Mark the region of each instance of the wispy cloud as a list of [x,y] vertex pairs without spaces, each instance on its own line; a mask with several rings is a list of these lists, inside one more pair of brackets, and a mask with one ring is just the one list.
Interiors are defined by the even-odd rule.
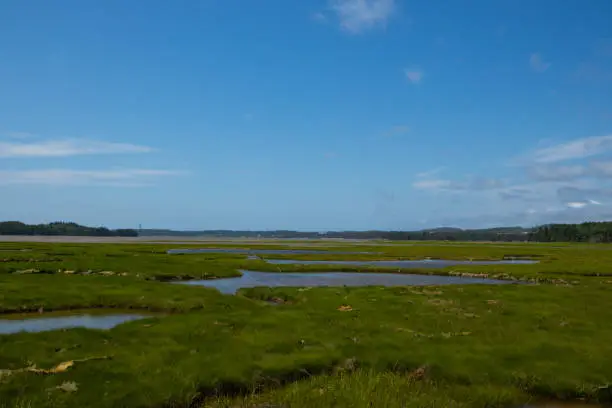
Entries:
[[35,137],[35,135],[31,133],[25,132],[16,132],[12,131],[14,132],[8,132],[1,134],[4,136],[14,139],[27,139]]
[[543,72],[547,70],[551,65],[551,63],[545,61],[540,53],[532,53],[529,60],[530,67],[535,71],[538,72]]
[[592,172],[595,176],[599,177],[608,178],[612,178],[612,161],[599,161],[591,163]]
[[468,181],[459,181],[443,179],[420,179],[412,183],[412,187],[424,190],[469,191],[481,191],[503,188],[506,184],[503,180],[490,178],[476,178]]
[[498,197],[504,201],[536,202],[541,201],[543,196],[547,194],[555,194],[548,191],[543,191],[537,183],[530,185],[512,185],[498,191]]
[[612,199],[612,188],[607,187],[601,188],[588,188],[566,187],[557,188],[557,195],[560,201],[565,202],[582,202],[593,205],[603,205],[604,202],[610,202]]
[[[488,224],[507,225],[535,225],[554,222],[579,222],[612,219],[612,135],[582,138],[554,144],[549,141],[537,144],[532,151],[515,160],[514,174],[505,174],[511,167],[489,168],[479,175],[454,176],[444,177],[435,171],[418,174],[414,179],[412,185],[414,189],[442,194],[447,203],[454,198],[461,199],[452,205],[452,213],[457,214],[448,220],[472,227]],[[440,218],[440,209],[432,207],[430,217]],[[503,176],[494,177],[497,171],[504,171]]]
[[417,189],[428,190],[433,190],[448,189],[454,184],[450,180],[438,179],[425,179],[423,180],[418,180],[413,182],[412,186]]
[[[483,178],[472,178],[440,177],[437,173],[429,174],[418,174],[413,183],[413,188],[424,191],[447,193],[449,198],[460,197],[462,201],[453,207],[453,212],[458,215],[452,219],[463,224],[482,225],[490,223],[532,225],[554,222],[582,222],[586,220],[602,220],[612,217],[612,161],[609,156],[612,151],[612,135],[582,138],[554,145],[539,145],[530,153],[521,157],[516,173],[503,178],[489,178],[485,172]],[[490,208],[495,208],[500,215],[495,215]],[[435,211],[432,216],[440,217]]]
[[427,178],[430,179],[444,170],[445,169],[444,165],[436,168],[418,173],[414,176],[419,179],[423,179]]
[[578,139],[568,142],[539,149],[523,158],[522,162],[531,161],[537,163],[552,163],[576,159],[581,159],[598,155],[612,151],[612,135],[606,135],[604,136],[590,137]]
[[404,70],[406,77],[411,83],[416,84],[420,83],[424,75],[422,71],[422,70],[416,68],[412,68],[410,69],[406,69]]
[[342,29],[351,33],[358,33],[380,26],[384,27],[396,9],[395,0],[330,0],[330,4],[332,9],[337,15]]
[[589,202],[583,201],[579,201],[581,202],[570,202],[566,203],[567,207],[576,209],[585,207],[585,206],[589,205]]
[[549,165],[539,165],[528,168],[528,175],[533,179],[540,181],[567,181],[572,180],[586,176],[588,173],[588,169],[582,165],[561,166]]
[[527,174],[533,179],[539,181],[570,181],[585,178],[599,178],[601,179],[612,178],[612,161],[595,161],[586,164],[566,165],[536,165],[527,169]]
[[0,141],[0,157],[7,158],[40,157],[62,157],[80,155],[105,154],[146,153],[155,150],[151,147],[124,143],[119,143],[81,139],[64,139],[62,140],[51,140],[22,142],[12,141]]
[[462,217],[460,216],[443,218],[443,224],[469,228],[520,225],[531,227],[535,225],[540,225],[546,223],[579,223],[588,220],[603,220],[612,218],[612,212],[604,206],[591,205],[574,207],[565,206],[548,207],[541,210],[530,209],[518,211],[506,211],[502,212],[498,211],[490,212],[483,211],[481,214]]
[[139,169],[84,170],[64,169],[44,169],[40,170],[30,170],[16,171],[4,170],[0,171],[0,185],[30,184],[75,186],[90,185],[121,186],[138,186],[149,185],[161,177],[174,176],[184,174],[184,172],[169,170]]
[[320,12],[316,12],[311,15],[312,19],[315,21],[322,23],[327,21],[327,17],[324,13]]

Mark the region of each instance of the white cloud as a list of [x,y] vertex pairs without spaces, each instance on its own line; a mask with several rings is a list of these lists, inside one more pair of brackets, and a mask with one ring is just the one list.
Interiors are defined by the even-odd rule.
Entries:
[[540,195],[538,191],[534,188],[529,186],[510,186],[510,187],[503,189],[498,192],[499,197],[503,200],[518,200],[526,202],[536,202],[540,199]]
[[603,187],[596,185],[588,188],[583,188],[563,186],[557,189],[556,194],[560,201],[571,202],[589,202],[590,204],[599,205],[603,202],[610,201],[612,198],[612,187]]
[[441,224],[452,224],[461,227],[473,228],[478,227],[508,226],[517,225],[521,225],[527,227],[551,223],[579,223],[587,221],[591,221],[611,219],[612,215],[609,210],[602,206],[586,206],[575,208],[564,206],[560,207],[549,207],[545,208],[541,211],[535,211],[531,208],[523,211],[488,211],[483,208],[480,214],[461,217],[451,217],[443,218]]
[[[481,178],[457,175],[443,177],[435,171],[418,174],[412,185],[415,189],[437,193],[445,193],[444,204],[432,207],[429,214],[423,214],[430,219],[446,220],[441,216],[443,205],[454,215],[448,220],[471,224],[496,223],[503,225],[536,225],[553,222],[579,222],[612,219],[612,135],[576,139],[557,144],[539,144],[528,154],[514,160],[515,173],[501,178],[486,178],[497,173],[493,167],[480,174]],[[455,197],[460,200],[452,203]]]
[[612,161],[596,161],[584,164],[568,165],[538,165],[527,167],[527,173],[530,178],[539,181],[569,181],[586,178],[598,178],[603,179],[612,178]]
[[602,203],[598,201],[589,199],[590,200],[567,202],[566,205],[567,207],[575,209],[579,209],[584,208],[588,206],[595,205],[599,206],[603,204]]
[[532,53],[529,60],[530,65],[533,70],[537,72],[543,72],[547,70],[551,65],[551,63],[547,62],[545,62],[541,54],[539,53]]
[[0,141],[0,157],[9,158],[34,157],[62,157],[80,155],[105,154],[142,153],[150,152],[154,150],[150,147],[125,143],[119,143],[99,141],[84,139],[64,139],[62,140],[54,140],[23,142],[4,142]]
[[103,185],[126,186],[147,185],[153,181],[160,177],[170,176],[184,174],[183,172],[168,170],[140,169],[85,170],[63,169],[45,169],[41,170],[24,170],[20,171],[0,170],[0,185],[30,184],[53,185]]
[[441,166],[441,167],[434,168],[434,169],[418,173],[414,176],[417,178],[423,179],[424,178],[431,178],[437,174],[438,174],[443,171],[444,171],[445,167]]
[[605,153],[612,150],[612,135],[606,135],[604,136],[588,137],[536,150],[533,154],[527,157],[527,159],[537,163],[551,163],[575,159],[581,159]]
[[564,181],[547,180],[528,183],[518,183],[512,184],[498,190],[498,197],[507,202],[513,201],[519,205],[529,203],[530,208],[538,204],[547,206],[562,203],[577,201],[585,201],[586,198],[590,198],[589,193],[595,191],[588,180],[582,180],[570,182]]
[[588,173],[588,169],[584,166],[580,165],[564,166],[538,165],[528,169],[528,174],[534,179],[540,181],[562,181],[571,180],[586,176]]
[[484,178],[476,178],[465,182],[441,179],[423,179],[415,181],[412,185],[414,188],[426,190],[457,191],[480,191],[498,189],[504,187],[505,183],[504,181],[498,179]]
[[422,71],[418,69],[405,69],[405,74],[407,78],[411,83],[416,84],[420,83],[424,75]]
[[378,26],[384,26],[395,10],[395,0],[330,0],[331,7],[337,15],[341,26],[345,31],[352,33],[359,33]]

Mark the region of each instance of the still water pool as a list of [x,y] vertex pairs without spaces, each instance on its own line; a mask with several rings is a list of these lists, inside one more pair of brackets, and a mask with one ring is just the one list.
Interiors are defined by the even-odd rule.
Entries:
[[367,254],[376,254],[371,252],[361,252],[339,251],[311,250],[287,249],[260,249],[238,248],[202,248],[200,249],[171,249],[166,252],[169,254],[187,254],[210,253],[223,253],[238,254],[261,255],[316,255],[325,254],[344,255]]
[[483,261],[446,260],[437,259],[435,260],[400,260],[378,261],[347,261],[325,260],[266,260],[267,263],[280,265],[287,264],[318,265],[339,265],[362,266],[390,267],[401,268],[442,268],[452,266],[458,266],[462,265],[466,266],[491,265],[524,265],[537,263],[539,261],[525,260],[505,260]]
[[301,273],[276,273],[241,270],[242,277],[205,280],[197,280],[174,282],[178,284],[202,286],[214,288],[225,294],[235,294],[239,289],[255,287],[310,287],[333,286],[394,286],[427,285],[470,284],[510,284],[515,282],[509,281],[479,278],[469,278],[449,276],[383,273],[357,273],[335,272]]
[[153,317],[152,315],[129,313],[122,313],[115,311],[74,311],[70,312],[62,312],[15,314],[5,315],[0,318],[0,334],[12,334],[22,332],[39,332],[80,327],[91,329],[107,330],[125,322]]

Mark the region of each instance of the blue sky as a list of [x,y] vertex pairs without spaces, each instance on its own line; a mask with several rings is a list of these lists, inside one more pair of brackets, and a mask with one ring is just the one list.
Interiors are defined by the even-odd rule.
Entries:
[[5,0],[0,3],[0,218],[36,222],[70,220],[90,225],[188,229],[416,229],[440,226],[480,227],[553,222],[612,219],[612,3],[608,0],[480,0],[460,1],[346,0],[186,0],[182,1],[140,0]]

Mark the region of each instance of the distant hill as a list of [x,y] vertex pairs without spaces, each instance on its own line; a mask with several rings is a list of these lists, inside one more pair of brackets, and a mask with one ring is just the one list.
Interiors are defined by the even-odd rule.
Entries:
[[426,229],[421,231],[423,231],[433,233],[440,233],[457,232],[464,231],[460,228],[448,227],[438,227],[440,228]]
[[310,232],[284,230],[262,231],[216,230],[184,231],[178,231],[166,229],[144,229],[139,231],[139,235],[152,237],[159,236],[196,237],[244,238],[315,239],[333,238],[338,239],[376,239],[399,240],[441,240],[494,241],[503,240],[510,241],[517,240],[524,241],[532,230],[519,227],[509,227],[486,229],[465,230],[452,227],[441,227],[432,229],[416,231],[381,231],[377,230],[367,231],[344,231]]
[[89,227],[70,222],[55,222],[47,224],[42,224],[30,225],[16,221],[0,222],[0,235],[28,235],[73,236],[100,236],[111,237],[115,236],[122,237],[133,237],[138,236],[137,231],[132,229],[121,229],[113,230],[103,227]]

